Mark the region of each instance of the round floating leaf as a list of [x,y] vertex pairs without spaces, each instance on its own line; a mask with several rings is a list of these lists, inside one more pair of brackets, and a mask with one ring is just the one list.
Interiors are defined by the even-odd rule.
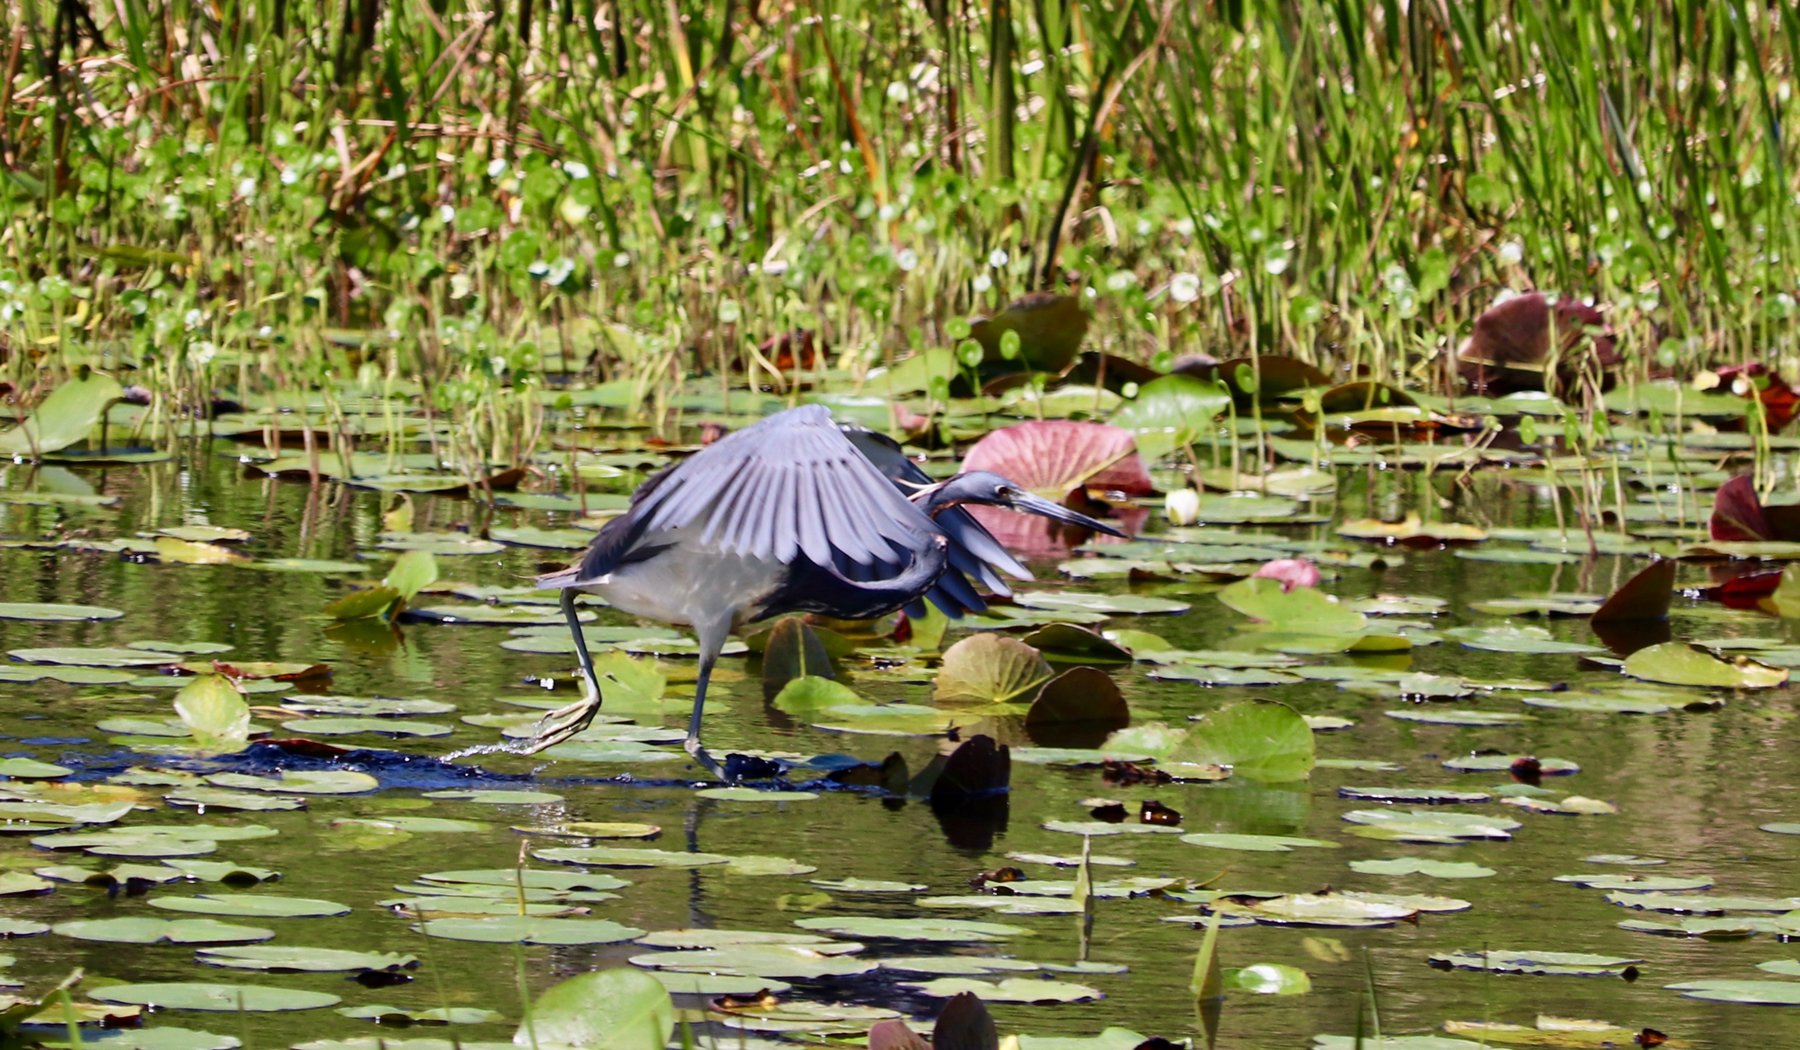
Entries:
[[1800,982],[1719,979],[1694,981],[1663,986],[1678,992],[1685,997],[1699,1000],[1760,1005],[1800,1006]]
[[56,934],[82,940],[134,944],[241,944],[272,939],[275,935],[271,930],[219,922],[208,919],[165,919],[148,916],[132,916],[94,920],[79,920],[61,923],[52,928]]
[[1667,876],[1600,873],[1581,873],[1555,876],[1554,881],[1573,884],[1587,888],[1626,892],[1657,892],[1684,893],[1707,890],[1713,888],[1714,880],[1705,876],[1689,878]]
[[1800,822],[1773,822],[1759,825],[1759,829],[1766,832],[1785,835],[1800,835]]
[[68,768],[23,757],[0,758],[0,777],[19,779],[48,779],[66,776],[72,771]]
[[1509,839],[1511,831],[1519,827],[1519,822],[1506,817],[1441,810],[1352,810],[1342,816],[1345,821],[1365,826],[1358,829],[1358,833],[1368,837],[1397,841],[1433,842],[1453,842],[1464,839]]
[[619,943],[641,937],[645,931],[602,919],[525,916],[514,914],[489,917],[453,917],[428,919],[413,928],[429,936],[454,940],[490,943],[516,943],[546,945],[586,945]]
[[1486,628],[1471,627],[1453,628],[1443,632],[1445,637],[1459,641],[1466,648],[1499,652],[1527,654],[1595,654],[1604,651],[1589,644],[1564,641],[1554,638],[1547,629],[1539,627],[1502,626]]
[[312,736],[334,736],[360,734],[372,734],[397,737],[439,737],[451,735],[454,730],[453,726],[443,724],[393,718],[317,717],[282,722],[282,728]]
[[306,1010],[333,1006],[341,1001],[340,997],[330,994],[277,987],[189,982],[172,983],[120,984],[92,990],[90,994],[93,999],[104,1002],[139,1005],[157,1009],[182,1009],[225,1012],[258,1012]]
[[416,968],[419,961],[416,956],[408,954],[280,945],[254,945],[254,946],[201,949],[197,954],[198,961],[216,966],[274,972],[330,972],[397,971]]
[[1368,626],[1367,617],[1315,588],[1301,587],[1286,591],[1281,581],[1265,578],[1248,578],[1229,585],[1218,592],[1219,601],[1235,611],[1267,625],[1273,630],[1307,635],[1343,635],[1359,633]]
[[215,786],[260,791],[306,795],[327,795],[358,794],[378,789],[380,785],[377,779],[369,774],[351,770],[286,770],[271,778],[246,774],[226,773],[207,776],[207,782]]
[[1296,848],[1336,848],[1338,844],[1330,841],[1289,836],[1221,833],[1193,833],[1181,835],[1181,842],[1210,848],[1257,852],[1288,852]]
[[722,801],[761,803],[774,803],[808,801],[819,798],[818,793],[805,791],[767,791],[746,787],[721,787],[701,790],[695,793],[696,797]]
[[829,977],[854,977],[876,969],[876,962],[842,954],[827,954],[802,945],[766,944],[736,944],[723,947],[653,953],[634,956],[629,961],[634,965],[647,968],[707,973],[725,973],[734,975],[814,980]]
[[822,931],[850,937],[942,942],[979,942],[1001,940],[1031,933],[1028,929],[1012,925],[965,920],[926,917],[902,918],[887,918],[844,916],[822,916],[796,920],[796,925],[806,929]]
[[573,821],[554,825],[529,827],[516,826],[512,829],[523,834],[568,838],[599,839],[653,839],[661,834],[661,826],[632,822],[593,822]]
[[234,647],[224,643],[197,640],[180,642],[153,640],[127,642],[127,648],[181,655],[208,655],[230,652]]
[[639,938],[638,943],[652,947],[687,950],[749,945],[779,945],[801,947],[826,955],[856,953],[865,947],[855,942],[835,940],[812,933],[713,928],[689,928],[656,931]]
[[1052,672],[1048,664],[1037,651],[1017,640],[989,631],[962,639],[945,652],[935,685],[934,698],[941,702],[1001,703],[1022,699],[1051,678]]
[[424,792],[422,796],[426,798],[468,802],[492,805],[543,805],[563,802],[563,796],[545,792],[526,790],[487,789],[483,790],[445,790]]
[[1643,965],[1644,959],[1583,953],[1515,950],[1488,950],[1484,951],[1462,951],[1432,954],[1429,961],[1434,967],[1521,974],[1581,976],[1619,976],[1629,968]]
[[72,621],[97,621],[118,619],[124,615],[123,611],[99,606],[72,604],[0,602],[0,620],[16,620],[49,622]]
[[1014,595],[1015,602],[1024,607],[1037,609],[1083,611],[1111,616],[1123,615],[1172,614],[1186,612],[1191,606],[1185,602],[1145,595],[1121,594],[1103,594],[1075,591],[1023,592]]
[[473,1024],[497,1022],[505,1016],[496,1011],[472,1007],[441,1007],[418,1010],[409,1010],[385,1004],[373,1004],[339,1008],[336,1012],[345,1017],[368,1020],[385,1025],[405,1026],[415,1024]]
[[218,674],[205,674],[195,678],[179,690],[174,699],[174,709],[201,746],[238,748],[248,739],[250,724],[249,707],[243,696],[227,678]]
[[1537,761],[1539,774],[1543,776],[1555,776],[1572,775],[1580,771],[1580,767],[1571,761],[1555,758],[1538,758],[1534,756],[1518,754],[1471,754],[1454,757],[1443,762],[1444,768],[1467,773],[1489,773],[1506,772],[1522,761]]
[[854,893],[905,893],[922,891],[928,888],[926,885],[899,881],[852,878],[829,880],[811,880],[811,884],[831,892]]
[[1356,787],[1342,786],[1337,790],[1340,797],[1353,800],[1385,802],[1416,805],[1457,804],[1476,804],[1491,801],[1492,796],[1485,792],[1471,792],[1421,788]]
[[458,709],[455,704],[430,699],[377,697],[366,698],[360,697],[313,694],[296,694],[282,699],[281,706],[290,710],[311,715],[328,715],[367,718],[387,718],[450,713]]
[[1758,964],[1758,969],[1768,972],[1786,976],[1800,977],[1800,959],[1779,959]]
[[562,892],[607,891],[624,887],[630,883],[610,874],[570,872],[559,870],[496,868],[431,872],[419,877],[421,881],[451,885],[512,888],[522,885],[532,889],[544,889]]
[[66,648],[50,647],[17,649],[7,652],[14,659],[26,663],[108,668],[151,667],[162,666],[175,662],[169,653],[152,653],[141,650],[125,648]]
[[1313,768],[1315,757],[1314,735],[1304,718],[1287,705],[1272,701],[1258,700],[1231,706],[1212,713],[1190,731],[1186,741],[1169,754],[1172,761],[1203,765],[1212,764],[1229,767],[1234,775],[1265,782],[1285,783],[1305,779]]
[[684,852],[654,849],[615,847],[559,847],[533,851],[531,855],[537,859],[559,863],[589,866],[627,868],[694,868],[729,863],[733,858],[726,855],[696,852]]
[[1321,893],[1284,895],[1270,898],[1219,898],[1206,905],[1207,909],[1227,919],[1244,918],[1271,925],[1366,927],[1388,926],[1397,921],[1414,919],[1420,909],[1389,901],[1348,894]]
[[967,992],[977,995],[983,1002],[1050,1004],[1087,1001],[1105,997],[1098,989],[1072,983],[1030,978],[1009,978],[996,983],[960,977],[944,977],[926,982],[903,982],[903,986],[935,998],[948,998]]
[[285,811],[306,808],[305,799],[285,797],[254,792],[245,792],[202,786],[185,788],[165,796],[165,801],[173,805],[202,809],[215,808],[245,811]]
[[961,465],[964,472],[982,470],[997,473],[1049,498],[1060,499],[1075,488],[1088,486],[1142,496],[1154,490],[1138,453],[1132,432],[1109,424],[1064,420],[1035,420],[990,431],[968,450]]
[[1512,712],[1491,712],[1451,708],[1422,707],[1415,709],[1385,711],[1385,716],[1398,720],[1429,724],[1478,727],[1508,725],[1532,721],[1531,716]]
[[319,917],[349,914],[348,906],[325,900],[242,894],[202,894],[194,897],[155,897],[148,902],[152,907],[192,913],[244,917],[271,918]]
[[1349,865],[1351,869],[1360,873],[1397,876],[1422,875],[1439,878],[1456,879],[1481,878],[1496,875],[1496,870],[1469,862],[1452,862],[1413,857],[1404,857],[1382,860],[1352,860]]
[[1704,649],[1678,642],[1666,642],[1637,650],[1625,659],[1622,669],[1625,674],[1638,679],[1675,685],[1746,689],[1769,688],[1787,683],[1789,672],[1784,668],[1774,667],[1743,656],[1725,658]]
[[789,679],[770,702],[778,709],[793,714],[804,716],[840,705],[854,705],[866,703],[853,689],[841,682],[828,678],[808,675]]
[[692,973],[669,970],[652,970],[648,973],[674,995],[685,995],[710,997],[723,996],[753,996],[759,992],[778,995],[791,989],[792,985],[780,980],[758,975]]

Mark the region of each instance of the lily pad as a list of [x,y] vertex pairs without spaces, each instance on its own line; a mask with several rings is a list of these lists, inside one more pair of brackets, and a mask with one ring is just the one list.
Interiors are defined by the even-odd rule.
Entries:
[[165,919],[148,916],[131,916],[104,919],[78,920],[58,924],[51,929],[56,934],[82,940],[132,944],[241,944],[272,939],[276,934],[271,930],[219,922],[209,919]]
[[47,622],[94,621],[112,620],[123,617],[123,611],[106,607],[72,604],[0,602],[0,620],[17,620]]
[[429,919],[416,925],[414,929],[428,936],[461,941],[548,945],[591,945],[620,943],[641,937],[645,931],[602,919],[525,916],[515,914],[487,917],[452,917]]
[[1443,969],[1459,969],[1501,973],[1541,975],[1592,976],[1621,976],[1628,970],[1644,964],[1644,959],[1583,953],[1502,949],[1492,949],[1484,951],[1469,950],[1434,954],[1428,959],[1432,966]]
[[1289,852],[1296,848],[1336,848],[1338,844],[1330,841],[1300,837],[1271,835],[1225,833],[1191,833],[1180,836],[1182,842],[1209,848],[1256,852]]
[[934,689],[934,698],[940,702],[971,703],[1001,703],[1022,700],[1051,678],[1053,672],[1042,656],[1028,645],[1000,634],[985,632],[964,638],[945,651]]
[[1643,680],[1675,685],[1744,689],[1772,688],[1788,682],[1789,671],[1785,668],[1773,667],[1745,656],[1724,657],[1698,647],[1676,642],[1666,642],[1637,650],[1625,659],[1622,669],[1626,675]]
[[1763,1005],[1800,1006],[1800,982],[1718,979],[1686,982],[1663,986],[1688,998],[1709,1001]]
[[943,977],[928,982],[903,982],[903,986],[935,998],[948,998],[966,992],[977,995],[983,1002],[1046,1004],[1079,1002],[1103,998],[1103,992],[1087,986],[1051,980],[1027,978],[1008,978],[998,982],[990,982],[961,977]]
[[1032,933],[1028,929],[1018,926],[969,920],[948,919],[931,917],[889,918],[850,916],[822,916],[796,920],[796,925],[806,929],[826,932],[849,937],[939,942],[981,942],[1003,940]]
[[416,968],[420,962],[417,957],[409,954],[281,945],[255,945],[251,946],[201,949],[197,954],[198,961],[215,966],[280,973],[293,972],[348,972],[379,971],[396,972]]
[[332,994],[267,986],[222,984],[198,982],[122,984],[95,989],[90,992],[92,998],[104,1002],[140,1005],[155,1009],[179,1009],[225,1012],[261,1012],[317,1009],[336,1005],[342,999]]
[[1404,857],[1382,860],[1352,860],[1349,865],[1351,869],[1360,873],[1396,876],[1423,875],[1436,878],[1461,879],[1490,877],[1497,873],[1495,869],[1469,862],[1456,862],[1414,857]]

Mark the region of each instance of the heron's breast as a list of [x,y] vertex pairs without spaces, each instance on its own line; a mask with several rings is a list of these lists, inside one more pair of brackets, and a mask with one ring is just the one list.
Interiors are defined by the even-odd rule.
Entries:
[[670,623],[690,625],[729,614],[734,622],[776,588],[787,569],[782,563],[719,550],[715,545],[699,542],[691,529],[646,536],[639,546],[656,552],[641,560],[627,561],[603,579],[581,589],[598,594],[613,606],[634,615]]

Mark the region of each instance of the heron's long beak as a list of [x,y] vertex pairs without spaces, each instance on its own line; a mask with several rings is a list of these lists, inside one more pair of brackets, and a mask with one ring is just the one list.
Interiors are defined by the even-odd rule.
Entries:
[[1110,525],[1068,508],[1060,504],[1027,492],[1020,492],[1011,498],[1010,509],[1043,517],[1066,525],[1078,527],[1121,538],[1129,538],[1127,534]]

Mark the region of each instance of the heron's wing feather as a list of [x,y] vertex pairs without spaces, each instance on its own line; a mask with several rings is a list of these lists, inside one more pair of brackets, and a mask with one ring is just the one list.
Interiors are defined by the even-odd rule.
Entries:
[[[960,507],[951,507],[937,514],[934,524],[950,538],[948,567],[931,596],[949,615],[985,611],[985,605],[968,581],[972,580],[996,595],[1008,595],[1012,592],[1000,573],[1019,579],[1031,579],[1031,573],[966,510]],[[934,483],[934,479],[916,464],[893,439],[874,431],[848,424],[842,428],[848,440],[903,492]]]
[[702,539],[730,552],[789,563],[803,557],[817,565],[832,565],[834,551],[859,564],[906,563],[908,554],[937,529],[838,429],[822,406],[803,406],[771,417],[731,434],[677,465],[629,513],[644,522],[643,533],[699,527]]

